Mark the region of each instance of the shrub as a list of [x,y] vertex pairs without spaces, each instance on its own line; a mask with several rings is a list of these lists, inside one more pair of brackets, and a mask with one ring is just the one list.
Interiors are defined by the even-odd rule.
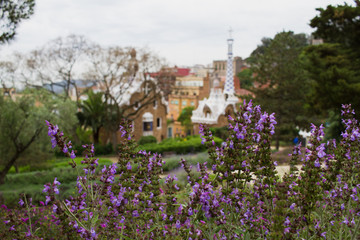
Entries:
[[[160,143],[156,144],[153,143],[149,144],[145,144],[138,148],[140,151],[140,147],[142,150],[160,153],[173,152],[177,154],[185,154],[190,153],[201,152],[206,150],[206,148],[202,143],[202,139],[198,136],[189,136],[185,138],[176,138],[172,139],[170,138],[165,140]],[[219,138],[215,137],[214,139],[216,146],[220,146],[223,140]]]
[[152,143],[157,143],[157,139],[153,136],[143,136],[139,139],[138,144],[141,145]]
[[[18,202],[22,207],[20,211],[0,210],[0,238],[5,239],[41,238],[70,239],[84,238],[89,239],[359,239],[360,213],[359,207],[360,189],[360,126],[349,106],[344,106],[342,112],[345,128],[340,142],[332,141],[322,142],[324,134],[323,127],[312,125],[310,143],[305,152],[304,159],[300,159],[300,146],[296,146],[291,155],[290,172],[281,179],[276,174],[276,164],[271,157],[271,137],[274,133],[276,121],[274,115],[261,112],[259,106],[252,106],[252,102],[242,105],[235,119],[230,118],[228,139],[220,146],[216,146],[214,137],[207,126],[200,126],[201,138],[208,151],[211,162],[212,174],[204,162],[196,165],[196,174],[189,163],[183,159],[181,163],[186,173],[187,184],[183,184],[184,178],[183,174],[179,174],[180,182],[176,176],[171,176],[161,179],[163,161],[160,155],[138,150],[134,141],[131,137],[130,123],[121,125],[120,132],[124,140],[120,146],[118,163],[104,168],[97,174],[98,164],[94,154],[93,146],[85,146],[86,157],[82,160],[84,175],[78,176],[74,196],[63,201],[58,196],[61,184],[57,178],[45,185],[44,211],[40,213],[41,207],[37,207],[25,196]],[[48,123],[50,137],[69,158],[74,159],[76,154],[65,150],[71,148],[71,143],[65,141],[55,126]],[[295,167],[302,161],[302,172]],[[52,236],[45,232],[48,228]],[[76,167],[76,161],[71,164]]]

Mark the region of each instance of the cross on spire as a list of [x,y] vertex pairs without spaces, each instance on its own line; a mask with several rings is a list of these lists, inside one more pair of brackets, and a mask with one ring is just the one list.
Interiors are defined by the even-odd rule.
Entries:
[[232,33],[233,31],[231,27],[229,27],[229,36],[230,40],[232,37]]

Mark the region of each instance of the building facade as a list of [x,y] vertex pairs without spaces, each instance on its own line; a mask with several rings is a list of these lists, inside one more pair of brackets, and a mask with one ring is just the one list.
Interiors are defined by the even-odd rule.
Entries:
[[191,75],[184,77],[180,77],[176,78],[175,84],[169,97],[169,112],[167,116],[169,120],[168,133],[168,137],[182,137],[193,134],[193,132],[186,132],[183,126],[177,120],[181,113],[184,108],[189,107],[197,108],[200,100],[209,95],[210,88],[209,85],[209,74],[205,77],[199,77]]

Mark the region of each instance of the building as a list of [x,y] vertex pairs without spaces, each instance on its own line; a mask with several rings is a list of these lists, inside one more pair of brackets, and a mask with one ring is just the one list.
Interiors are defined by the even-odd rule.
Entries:
[[185,130],[177,120],[181,113],[184,108],[189,107],[197,108],[200,100],[209,95],[210,89],[210,81],[209,74],[205,77],[198,77],[193,75],[189,75],[184,77],[177,77],[175,83],[175,84],[169,97],[169,112],[167,117],[170,121],[168,128],[168,137],[182,137],[193,134],[193,132],[185,132]]
[[[125,73],[124,77],[121,82],[118,82],[114,84],[104,84],[99,86],[100,91],[106,91],[110,97],[108,99],[119,105],[119,110],[122,111],[121,116],[125,117],[132,122],[134,138],[137,142],[142,136],[154,136],[159,141],[161,141],[167,137],[167,121],[166,117],[168,110],[167,105],[168,105],[160,88],[157,79],[150,76],[150,74],[145,74],[138,71],[135,49],[131,53],[131,64],[135,66],[128,68],[134,70],[129,73]],[[101,139],[103,143],[111,142],[114,143],[118,143],[122,140],[120,131],[115,131],[102,129]]]
[[234,74],[235,74],[233,57],[232,48],[233,40],[231,37],[227,40],[228,44],[228,57],[226,67],[224,66],[223,62],[218,61],[214,61],[214,66],[216,67],[214,70],[214,80],[217,80],[217,77],[224,73],[226,69],[225,81],[221,88],[220,82],[213,82],[213,86],[211,87],[210,96],[203,100],[199,101],[199,105],[193,112],[191,119],[194,124],[194,133],[197,134],[199,133],[199,124],[206,124],[212,127],[221,127],[227,125],[227,119],[229,115],[235,116],[236,109],[236,105],[239,101],[239,99],[235,94]]

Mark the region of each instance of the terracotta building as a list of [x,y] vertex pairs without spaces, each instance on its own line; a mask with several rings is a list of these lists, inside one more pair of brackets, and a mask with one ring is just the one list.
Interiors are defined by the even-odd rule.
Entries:
[[[157,139],[158,143],[167,137],[167,121],[166,117],[168,110],[166,101],[157,85],[156,80],[149,77],[147,79],[143,79],[140,75],[137,75],[137,79],[133,81],[131,85],[123,95],[119,104],[122,109],[126,109],[123,114],[132,122],[134,138],[137,142],[142,136],[153,136]],[[121,134],[118,130],[115,134],[103,130],[102,135],[102,142],[106,143],[110,141],[119,143],[121,140]]]

